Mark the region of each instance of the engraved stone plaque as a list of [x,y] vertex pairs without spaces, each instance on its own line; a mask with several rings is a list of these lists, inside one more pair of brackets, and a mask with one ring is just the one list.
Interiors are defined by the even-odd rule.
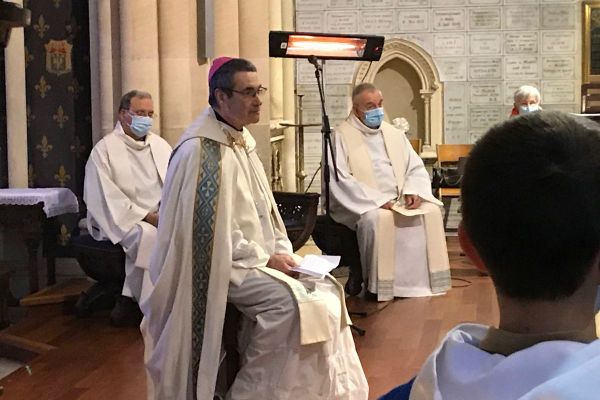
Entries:
[[429,0],[397,0],[396,3],[398,8],[411,7],[428,7],[429,5]]
[[576,8],[571,5],[546,5],[542,7],[542,29],[575,29],[576,13]]
[[[336,84],[351,83],[356,63],[352,61],[332,60],[327,60],[324,68],[325,72],[325,84]],[[314,76],[314,70],[313,73]]]
[[296,16],[296,28],[298,32],[324,32],[324,14],[320,12],[299,12]]
[[325,6],[325,2],[321,0],[296,0],[296,11],[307,11],[320,10],[324,10]]
[[571,53],[575,52],[576,46],[575,31],[542,31],[542,53]]
[[496,7],[497,8],[469,8],[469,30],[492,30],[501,29],[501,15],[500,8]]
[[513,29],[517,30],[521,29],[532,30],[538,29],[539,25],[539,6],[510,6],[504,8],[505,17],[505,21],[504,25],[505,29]]
[[542,79],[575,79],[575,69],[574,58],[571,56],[551,55],[553,56],[546,56],[542,57]]
[[434,55],[439,56],[450,56],[465,55],[465,33],[445,33],[443,34],[434,34]]
[[460,8],[455,9],[434,9],[432,13],[433,27],[433,31],[442,31],[465,30],[465,10]]
[[502,79],[502,57],[490,57],[488,58],[471,58],[469,62],[469,80],[498,80]]
[[468,0],[468,5],[500,5],[502,4],[502,0]]
[[474,82],[470,84],[469,91],[469,102],[472,104],[502,104],[503,97],[502,96],[502,84],[499,82]]
[[488,129],[493,125],[504,120],[506,117],[504,114],[502,107],[494,106],[476,106],[474,105],[469,108],[470,127],[471,129],[475,128]]
[[539,74],[539,65],[537,56],[507,56],[505,59],[505,79],[536,79]]
[[432,7],[439,7],[458,6],[465,5],[466,1],[467,0],[431,0],[431,3]]
[[333,12],[327,12],[327,32],[336,33],[356,33],[358,30],[358,11],[335,11]]
[[504,48],[506,54],[534,54],[538,52],[538,32],[504,32]]
[[446,143],[464,143],[466,139],[467,125],[467,106],[465,101],[466,95],[466,88],[464,83],[449,83],[445,85],[444,100],[444,123],[445,139]]
[[360,14],[361,33],[369,34],[376,33],[381,33],[392,32],[395,30],[394,17],[394,10],[377,10],[375,11],[362,11]]
[[400,34],[395,36],[410,41],[418,45],[427,51],[427,52],[432,53],[433,49],[433,38],[432,34],[428,33],[410,33],[406,34]]
[[327,0],[328,9],[353,9],[358,8],[358,0]]
[[445,82],[450,81],[465,81],[467,76],[467,59],[464,57],[437,57],[435,61],[440,73],[440,79]]
[[398,18],[398,31],[403,32],[425,31],[429,31],[429,10],[425,9],[426,10],[412,10],[401,10],[397,12]]
[[542,81],[542,103],[547,104],[553,103],[556,104],[561,104],[576,103],[576,87],[574,81]]
[[314,71],[314,66],[309,63],[304,59],[297,59],[297,66],[296,70],[297,74],[297,84],[316,84],[316,81]]
[[501,54],[502,50],[502,38],[501,33],[475,33],[469,35],[469,51],[471,55],[495,54],[497,55]]
[[394,0],[361,0],[361,7],[364,8],[393,8],[394,6]]

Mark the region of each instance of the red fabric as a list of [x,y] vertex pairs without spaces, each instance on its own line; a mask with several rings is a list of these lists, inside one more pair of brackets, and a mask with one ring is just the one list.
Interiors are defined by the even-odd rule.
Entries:
[[515,107],[514,106],[511,112],[510,117],[517,116],[519,115],[519,112],[517,108]]
[[222,66],[234,58],[228,57],[219,57],[215,59],[214,59],[209,71],[208,78],[209,82],[210,81],[212,77]]

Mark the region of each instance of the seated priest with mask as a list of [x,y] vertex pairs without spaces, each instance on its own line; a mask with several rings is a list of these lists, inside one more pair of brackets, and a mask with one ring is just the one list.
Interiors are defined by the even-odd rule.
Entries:
[[366,400],[368,396],[367,382],[355,349],[345,308],[343,288],[329,275],[322,279],[297,274],[293,269],[301,258],[294,254],[257,151],[256,142],[246,127],[260,120],[261,98],[266,90],[261,84],[256,67],[245,59],[221,57],[214,60],[209,72],[209,106],[197,117],[183,134],[174,150],[163,192],[157,241],[150,267],[153,291],[141,305],[144,315],[141,328],[144,339],[149,399],[172,400],[200,399],[211,400],[216,393],[223,395],[226,387],[216,387],[226,307],[227,302],[241,313],[241,329],[237,330],[241,367],[227,394],[227,399],[267,399],[271,400],[320,399]]
[[95,240],[109,240],[115,244],[120,244],[125,252],[125,280],[121,296],[111,314],[111,321],[115,326],[138,325],[141,320],[141,314],[138,304],[151,288],[151,283],[147,273],[150,257],[154,244],[158,222],[158,211],[163,183],[171,151],[170,145],[158,135],[151,132],[153,109],[153,102],[150,93],[134,90],[124,95],[121,100],[118,112],[118,120],[113,131],[102,138],[94,147],[86,164],[84,190],[84,201],[87,206],[87,227],[90,234]]
[[337,222],[345,225],[357,233],[364,280],[368,291],[376,294],[379,301],[389,300],[395,297],[419,297],[440,294],[450,289],[450,271],[441,211],[441,203],[432,195],[430,178],[421,159],[412,148],[404,132],[383,121],[383,98],[381,92],[371,83],[363,83],[354,88],[352,96],[352,110],[348,118],[336,128],[334,138],[339,181],[336,181],[331,162],[330,201],[331,217]]

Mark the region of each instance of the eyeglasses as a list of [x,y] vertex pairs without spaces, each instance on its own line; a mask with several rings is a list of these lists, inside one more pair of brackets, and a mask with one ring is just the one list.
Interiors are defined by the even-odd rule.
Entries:
[[240,94],[245,97],[255,97],[259,96],[259,97],[266,93],[268,89],[266,87],[260,86],[257,88],[248,88],[240,91],[238,90],[232,89],[228,89],[231,91]]

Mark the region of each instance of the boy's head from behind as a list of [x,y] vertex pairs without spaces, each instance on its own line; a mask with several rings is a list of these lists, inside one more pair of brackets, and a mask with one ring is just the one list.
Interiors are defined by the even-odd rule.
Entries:
[[600,127],[590,121],[573,117],[563,113],[547,111],[512,119],[491,128],[472,150],[465,171],[462,183],[462,209],[464,228],[491,276],[498,291],[508,297],[524,300],[558,300],[570,296],[581,286],[592,267],[598,268],[600,248]]

